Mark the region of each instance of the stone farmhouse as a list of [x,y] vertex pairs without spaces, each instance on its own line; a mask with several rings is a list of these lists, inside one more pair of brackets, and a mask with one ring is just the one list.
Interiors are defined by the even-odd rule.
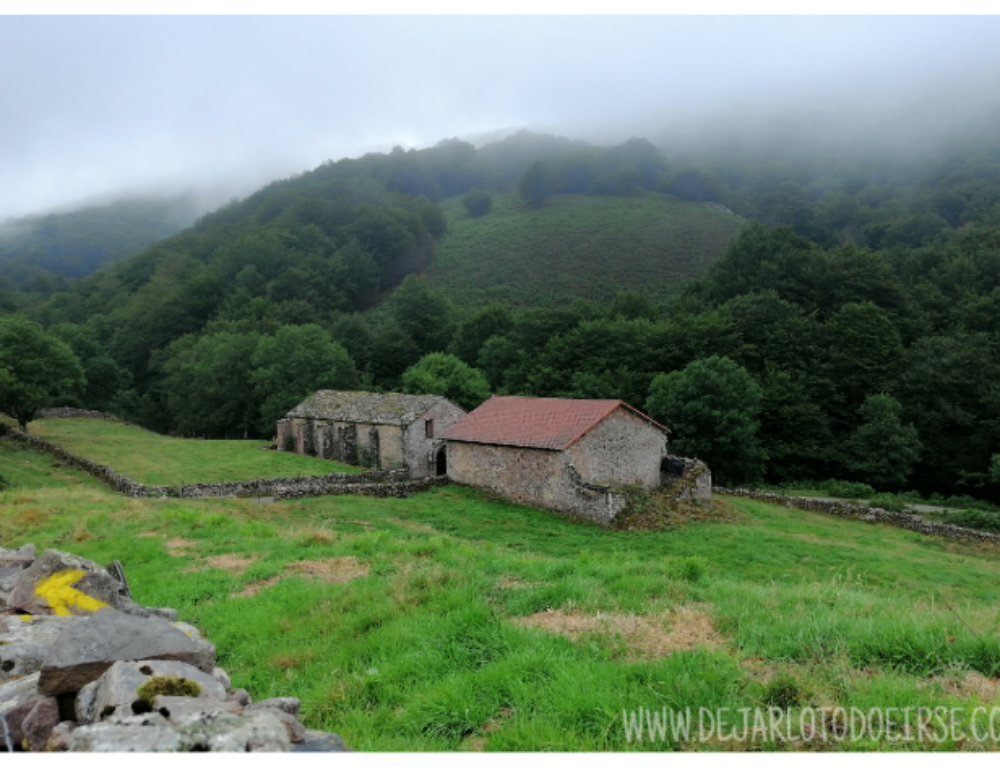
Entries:
[[277,424],[277,441],[279,449],[311,455],[353,465],[383,469],[407,469],[413,479],[447,474],[447,458],[440,434],[466,415],[465,410],[441,396],[321,390],[287,413]]
[[495,396],[441,434],[448,447],[448,477],[457,483],[484,488],[519,502],[565,512],[607,525],[627,505],[627,495],[619,490],[627,487],[650,489],[676,481],[676,464],[697,463],[668,457],[667,444],[669,429],[620,400],[583,400]]

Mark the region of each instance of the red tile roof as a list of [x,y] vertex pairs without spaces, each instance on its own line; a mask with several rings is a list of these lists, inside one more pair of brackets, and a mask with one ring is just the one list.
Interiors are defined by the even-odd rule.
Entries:
[[603,419],[620,407],[668,433],[669,429],[620,400],[585,400],[494,396],[446,431],[440,437],[446,440],[559,450],[566,449]]

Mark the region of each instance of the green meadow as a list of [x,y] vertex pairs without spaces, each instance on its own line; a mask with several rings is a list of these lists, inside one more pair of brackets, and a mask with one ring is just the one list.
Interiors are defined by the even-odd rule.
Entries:
[[320,475],[332,473],[357,473],[362,469],[302,455],[264,449],[270,442],[253,440],[213,440],[183,439],[160,435],[136,426],[89,418],[38,419],[29,424],[29,433],[43,438],[76,454],[112,468],[119,473],[147,486],[173,486],[203,482],[235,482],[302,475]]
[[457,196],[441,203],[450,228],[436,245],[434,259],[425,273],[459,308],[472,309],[492,300],[523,307],[563,305],[578,297],[609,304],[619,290],[640,290],[663,296],[673,295],[684,283],[703,272],[735,236],[742,223],[737,217],[691,202],[684,202],[660,194],[644,193],[627,198],[589,195],[552,195],[542,208],[528,208],[513,193],[495,195],[492,211],[483,217],[469,217]]
[[[806,708],[956,708],[960,722],[1000,699],[1000,618],[996,588],[1000,567],[998,550],[743,500],[716,499],[717,521],[691,521],[657,532],[616,532],[505,502],[468,488],[445,486],[404,500],[333,496],[262,505],[246,500],[127,499],[41,455],[0,441],[0,473],[14,485],[0,493],[2,544],[58,547],[103,562],[121,559],[137,601],[152,606],[173,606],[218,646],[220,664],[255,698],[296,695],[307,727],[335,731],[360,751],[940,750],[998,749],[993,742],[946,738],[936,742],[911,723],[912,742],[836,739],[837,731],[790,730],[807,741],[688,739],[667,733],[661,741],[629,741],[622,711],[729,709],[801,711]],[[903,712],[889,714],[902,727]]]

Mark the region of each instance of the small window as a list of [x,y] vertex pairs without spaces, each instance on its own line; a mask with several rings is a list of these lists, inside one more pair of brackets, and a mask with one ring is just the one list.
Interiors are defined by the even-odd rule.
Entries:
[[425,421],[425,436],[428,438],[434,438],[434,423],[433,419],[429,419]]

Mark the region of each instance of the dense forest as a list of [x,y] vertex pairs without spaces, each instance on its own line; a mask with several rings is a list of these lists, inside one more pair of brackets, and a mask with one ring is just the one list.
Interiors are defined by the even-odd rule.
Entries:
[[[493,393],[623,399],[672,427],[674,452],[703,457],[726,485],[846,478],[886,489],[996,496],[1000,467],[1000,145],[969,141],[952,150],[900,158],[709,151],[668,155],[643,138],[604,148],[563,138],[522,132],[480,148],[451,138],[430,149],[392,152],[330,162],[219,208],[189,228],[84,277],[0,281],[0,384],[0,410],[14,413],[15,399],[72,404],[111,411],[160,431],[217,438],[273,434],[275,420],[315,388],[347,388],[442,393],[471,408]],[[449,219],[439,202],[460,198],[463,220],[487,222],[502,195],[514,195],[526,215],[545,210],[558,195],[603,195],[717,205],[747,220],[706,270],[676,291],[620,289],[613,300],[515,307],[500,302],[456,307],[445,288],[425,274],[439,242],[447,241]],[[33,389],[24,361],[46,349],[61,360]]]
[[193,224],[203,205],[194,194],[124,199],[105,204],[95,204],[68,212],[25,217],[0,223],[0,286],[17,286],[25,291],[46,294],[68,289],[69,279],[86,276],[105,264],[127,257]]

